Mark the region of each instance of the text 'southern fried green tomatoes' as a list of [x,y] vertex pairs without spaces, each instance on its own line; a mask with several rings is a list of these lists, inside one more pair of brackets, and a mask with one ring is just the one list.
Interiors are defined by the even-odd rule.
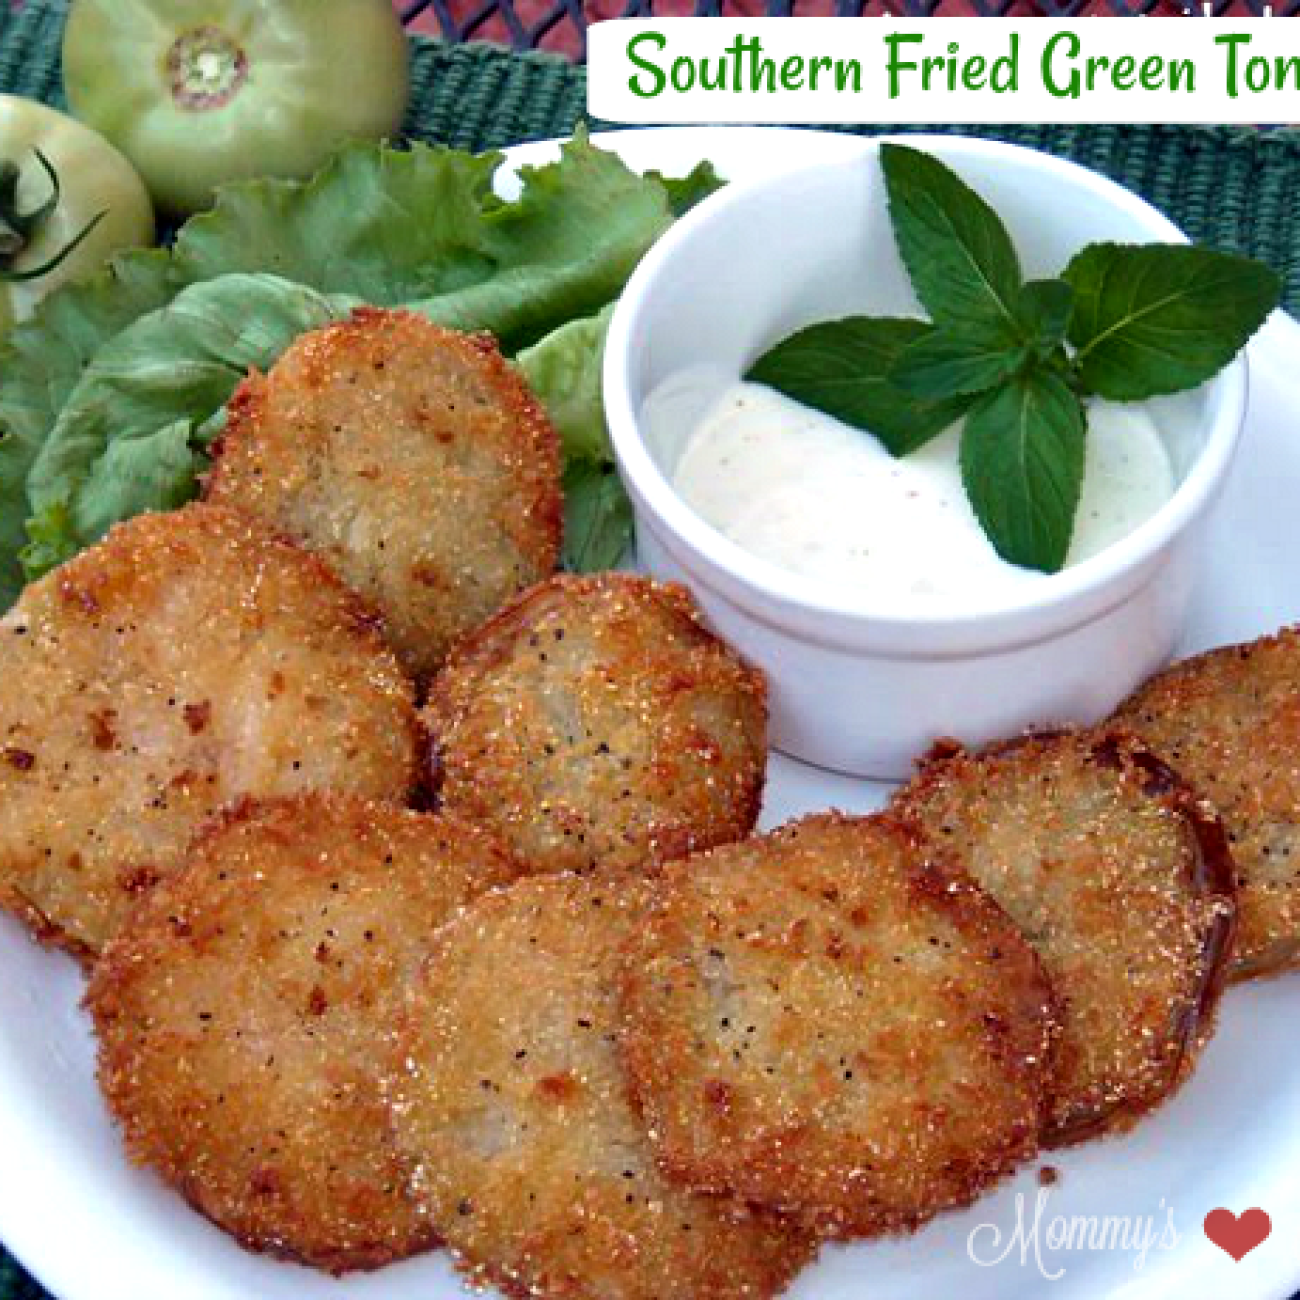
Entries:
[[39,300],[63,283],[86,276],[119,249],[151,243],[154,235],[153,211],[143,183],[127,160],[98,133],[54,109],[29,99],[0,94],[0,337],[12,323],[28,317]]
[[160,206],[177,214],[205,208],[218,184],[263,175],[303,177],[312,173],[347,139],[388,137],[398,130],[410,95],[407,37],[389,0],[112,0],[74,0],[62,50],[65,81],[72,112],[101,131],[135,163]]

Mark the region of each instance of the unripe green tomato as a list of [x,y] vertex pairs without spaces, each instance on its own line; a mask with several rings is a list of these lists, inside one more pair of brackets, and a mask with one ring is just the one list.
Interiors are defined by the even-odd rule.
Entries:
[[95,131],[65,114],[36,101],[11,95],[0,95],[0,337],[15,322],[27,318],[40,300],[60,286],[93,273],[116,251],[154,242],[154,213],[143,183],[127,159]]
[[408,43],[390,0],[74,0],[64,36],[63,69],[69,105],[76,116],[102,132],[135,164],[161,209],[178,216],[207,207],[218,184],[258,176],[308,177],[346,140],[390,137],[399,129],[410,95]]

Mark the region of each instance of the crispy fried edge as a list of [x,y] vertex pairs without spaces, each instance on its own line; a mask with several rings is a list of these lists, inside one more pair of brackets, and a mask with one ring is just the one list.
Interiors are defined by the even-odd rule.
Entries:
[[[766,721],[769,711],[769,690],[766,676],[709,627],[689,590],[679,583],[659,581],[640,574],[611,571],[594,574],[558,573],[529,588],[453,646],[443,668],[431,685],[422,715],[425,731],[427,760],[426,785],[436,799],[441,795],[445,774],[444,753],[454,741],[454,733],[469,712],[479,682],[509,660],[518,639],[525,634],[531,623],[571,595],[578,597],[621,594],[644,606],[662,600],[675,616],[685,620],[737,669],[742,691],[757,701]],[[762,754],[755,777],[738,808],[735,824],[736,840],[751,833],[760,815],[766,781],[766,753]],[[669,853],[660,863],[683,856]]]
[[[1074,1145],[1098,1137],[1125,1132],[1175,1094],[1192,1072],[1198,1051],[1212,1033],[1221,996],[1226,986],[1237,923],[1235,872],[1225,829],[1214,807],[1137,736],[1119,729],[1106,728],[1095,731],[1041,730],[971,749],[952,739],[938,740],[918,763],[914,779],[894,792],[889,809],[911,819],[927,835],[921,810],[931,792],[963,779],[962,772],[976,774],[980,765],[1020,755],[1026,750],[1072,741],[1089,750],[1087,759],[1114,771],[1136,770],[1143,777],[1142,792],[1182,819],[1191,834],[1189,884],[1192,897],[1217,904],[1200,953],[1201,978],[1192,998],[1177,1010],[1164,1038],[1150,1047],[1150,1059],[1155,1062],[1161,1044],[1172,1040],[1177,1046],[1164,1087],[1150,1097],[1128,1096],[1114,1100],[1110,1107],[1059,1129],[1045,1123],[1041,1141],[1049,1149]],[[1049,1098],[1054,1094],[1049,1071]]]
[[[1060,1007],[1039,958],[1010,917],[949,854],[937,854],[918,826],[888,812],[859,817],[832,810],[793,819],[770,832],[682,859],[649,884],[653,901],[650,921],[629,942],[618,992],[624,1020],[618,1047],[632,1098],[653,1136],[660,1165],[670,1177],[703,1194],[741,1195],[748,1203],[779,1213],[793,1214],[826,1241],[912,1234],[942,1212],[966,1207],[1038,1153],[1038,1130],[1045,1115],[1050,1054]],[[667,890],[689,880],[700,859],[756,847],[756,842],[786,836],[792,831],[847,826],[868,822],[917,851],[918,865],[906,868],[908,889],[944,909],[960,928],[1001,935],[999,946],[1015,953],[1023,961],[1026,987],[1034,986],[1043,1019],[1032,1050],[1022,1052],[1018,1047],[1003,1053],[1008,1071],[1023,1079],[1035,1096],[1039,1123],[1027,1126],[1023,1139],[973,1169],[949,1200],[926,1213],[867,1214],[851,1203],[834,1206],[790,1203],[764,1185],[772,1180],[758,1165],[758,1181],[741,1187],[734,1174],[749,1162],[712,1158],[697,1146],[674,1141],[667,1130],[664,1109],[657,1104],[656,1081],[670,1068],[664,1056],[638,1037],[638,983],[646,968],[644,957],[656,934]]]
[[[105,588],[104,553],[112,545],[115,561],[131,571],[164,560],[178,549],[170,531],[179,518],[197,526],[197,532],[240,547],[253,544],[281,554],[288,564],[300,567],[307,588],[325,588],[339,600],[340,630],[355,636],[358,646],[383,665],[395,693],[402,694],[410,742],[404,777],[406,803],[424,797],[426,775],[420,755],[428,750],[428,739],[416,705],[414,685],[385,640],[383,616],[361,596],[346,586],[324,558],[308,551],[271,526],[232,507],[195,501],[174,511],[147,512],[114,525],[100,542],[82,551],[26,589],[15,608],[21,608],[30,591],[43,595],[47,588],[56,588],[60,603],[78,603],[91,614],[100,612],[94,589]],[[0,875],[0,908],[20,921],[41,946],[70,955],[88,975],[101,954],[69,933]],[[149,862],[132,864],[145,878],[157,875]]]
[[[462,332],[438,326],[414,311],[363,306],[355,308],[349,317],[305,334],[295,341],[282,360],[307,340],[316,346],[347,348],[353,338],[392,321],[423,334],[422,345],[445,345],[485,367],[488,380],[512,418],[519,444],[536,470],[536,492],[520,508],[538,530],[539,563],[550,571],[558,566],[563,532],[564,500],[561,486],[562,452],[559,435],[538,398],[527,385],[518,369],[505,361],[495,337],[488,332]],[[227,421],[210,450],[212,465],[202,480],[202,500],[218,503],[229,489],[230,465],[225,454],[233,448],[247,449],[256,445],[265,424],[265,409],[275,368],[266,373],[253,369],[240,384],[227,405]]]
[[528,871],[491,832],[452,816],[423,814],[409,808],[334,792],[322,791],[275,799],[243,798],[219,810],[199,828],[190,844],[185,868],[155,889],[112,941],[94,967],[80,1005],[95,1023],[97,1043],[96,1077],[103,1097],[119,1129],[132,1164],[152,1170],[195,1211],[250,1252],[326,1270],[337,1276],[350,1272],[370,1271],[443,1245],[433,1223],[427,1223],[428,1233],[408,1251],[395,1252],[382,1246],[335,1251],[299,1250],[287,1241],[235,1231],[204,1206],[197,1190],[202,1183],[172,1161],[168,1153],[153,1148],[138,1131],[129,1091],[120,1086],[130,1075],[135,1053],[103,1031],[103,1018],[116,1019],[122,989],[132,983],[136,946],[150,932],[164,926],[204,851],[234,829],[285,809],[344,809],[349,819],[380,814],[401,819],[433,819],[457,834],[479,842],[520,880]]
[[[1206,673],[1216,673],[1221,664],[1235,660],[1240,664],[1247,663],[1257,652],[1273,648],[1291,650],[1300,662],[1300,624],[1282,626],[1275,633],[1206,650],[1170,664],[1146,680],[1117,706],[1110,719],[1112,724],[1142,734],[1134,715],[1142,710],[1144,701],[1159,694],[1165,695],[1169,705],[1176,708],[1187,691],[1187,683]],[[1300,968],[1300,933],[1284,938],[1276,937],[1261,951],[1253,955],[1238,952],[1229,964],[1228,983],[1236,983],[1271,978]],[[1233,820],[1230,811],[1225,820],[1229,825]],[[1297,835],[1300,836],[1300,819],[1296,820]]]
[[[799,1220],[729,1197],[711,1197],[683,1188],[684,1195],[702,1195],[721,1204],[733,1204],[736,1215],[787,1233],[789,1246],[788,1267],[781,1272],[773,1271],[768,1291],[756,1296],[754,1300],[773,1300],[784,1293],[808,1264],[814,1261],[821,1242]],[[500,909],[509,907],[509,895],[516,886],[526,886],[546,893],[562,889],[595,889],[599,881],[607,889],[640,891],[638,906],[644,911],[650,897],[642,882],[623,883],[605,877],[566,872],[532,874],[509,885],[490,890],[475,900],[475,905]],[[495,1287],[511,1300],[534,1300],[542,1292],[522,1282],[509,1268],[493,1260],[473,1258],[453,1244],[444,1242],[454,1265],[469,1287],[479,1289],[484,1283]],[[409,1055],[414,1031],[410,1000],[399,1026],[404,1055]],[[625,967],[628,944],[615,945],[610,964],[616,971]],[[444,950],[451,937],[446,927],[440,927],[432,943],[438,951]],[[644,1119],[643,1113],[631,1091],[625,1089],[634,1119]],[[619,1033],[620,1007],[616,991],[613,1008],[614,1032]],[[621,1045],[614,1044],[616,1070],[621,1066]],[[556,1300],[570,1293],[566,1290],[546,1293]],[[660,1172],[671,1181],[671,1176],[660,1165]],[[462,924],[469,924],[468,919],[454,918]],[[421,979],[422,994],[428,981]],[[655,1158],[652,1143],[650,1157]]]

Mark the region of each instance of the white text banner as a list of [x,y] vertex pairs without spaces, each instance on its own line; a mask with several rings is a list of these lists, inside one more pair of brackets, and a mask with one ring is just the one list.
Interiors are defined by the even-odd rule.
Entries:
[[596,117],[623,123],[1300,123],[1300,21],[1270,20],[1088,18],[1080,20],[956,18],[901,20],[857,18],[627,19],[594,23],[589,32],[589,111]]

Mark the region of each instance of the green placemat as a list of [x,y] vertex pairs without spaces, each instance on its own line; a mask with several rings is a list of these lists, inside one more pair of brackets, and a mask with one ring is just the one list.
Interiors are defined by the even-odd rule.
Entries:
[[[1262,132],[1236,128],[1090,126],[955,127],[960,133],[983,135],[1043,149],[1100,170],[1145,196],[1195,239],[1267,260],[1285,275],[1287,308],[1300,312],[1300,131]],[[414,54],[414,100],[407,126],[411,136],[478,151],[568,133],[585,110],[586,71],[552,55],[520,54],[485,45],[452,46],[417,38]],[[10,14],[7,0],[0,0],[0,90],[60,102],[59,46],[66,4],[61,0],[30,0],[22,14]],[[0,1300],[41,1300],[46,1294],[0,1249]]]

